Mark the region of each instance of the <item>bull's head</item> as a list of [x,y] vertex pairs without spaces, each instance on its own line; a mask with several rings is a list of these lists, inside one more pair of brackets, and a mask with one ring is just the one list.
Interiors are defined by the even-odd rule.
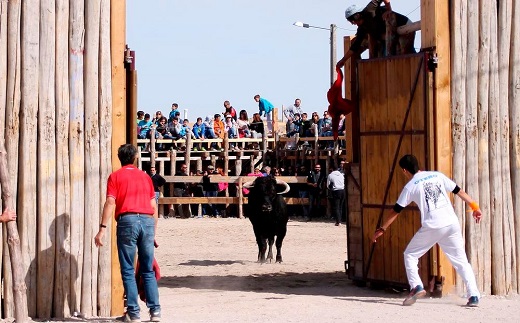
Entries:
[[271,212],[273,209],[273,202],[278,194],[279,195],[287,193],[290,189],[289,185],[286,182],[276,179],[272,176],[268,176],[266,177],[258,177],[253,181],[244,183],[243,187],[251,190],[250,194],[249,194],[251,201],[255,200],[259,203],[258,207],[260,207],[262,212]]
[[[258,183],[258,186],[265,186],[264,180],[261,179],[264,177],[258,177],[256,180],[247,182],[243,184],[243,188],[251,189],[255,187]],[[277,194],[281,195],[286,193],[290,191],[290,186],[284,181],[277,179],[275,179],[277,188],[279,186],[283,188],[283,190],[279,192],[277,190]],[[261,190],[264,191],[266,190]]]

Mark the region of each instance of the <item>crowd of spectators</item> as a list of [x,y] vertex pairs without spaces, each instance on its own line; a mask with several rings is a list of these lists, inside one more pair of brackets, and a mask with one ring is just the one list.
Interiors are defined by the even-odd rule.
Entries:
[[[251,119],[246,110],[236,111],[228,100],[223,102],[224,112],[204,117],[199,117],[192,123],[187,119],[182,119],[178,103],[173,103],[167,117],[160,111],[156,112],[153,118],[149,114],[138,110],[137,117],[137,133],[138,139],[149,139],[154,132],[156,139],[172,139],[172,144],[157,144],[157,150],[166,150],[172,148],[179,150],[185,149],[184,144],[176,144],[175,141],[189,136],[193,139],[223,139],[227,133],[228,138],[262,138],[265,132],[263,116],[267,121],[267,135],[272,134],[273,117],[272,115],[274,106],[266,99],[257,95],[253,98],[259,105],[259,112],[253,114]],[[318,112],[312,112],[310,120],[307,113],[302,110],[300,98],[295,100],[294,104],[284,109],[283,113],[286,118],[286,137],[294,137],[297,133],[301,137],[314,137],[316,134],[321,137],[332,136],[332,120],[327,111],[323,111],[323,118],[319,116]],[[339,124],[340,135],[344,134],[345,128],[344,121],[346,116],[342,115]],[[192,149],[203,151],[207,149],[198,141]],[[218,150],[220,146],[215,143],[208,147],[213,150]],[[327,143],[327,148],[331,148],[332,143]],[[231,145],[230,149],[241,149]]]

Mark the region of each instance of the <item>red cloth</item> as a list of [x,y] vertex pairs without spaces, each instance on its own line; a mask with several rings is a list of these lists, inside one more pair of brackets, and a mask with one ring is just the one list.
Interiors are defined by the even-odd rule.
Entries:
[[[146,300],[144,288],[144,282],[141,278],[141,274],[139,270],[139,262],[137,262],[136,271],[136,281],[138,288],[138,292],[141,300],[145,302]],[[161,277],[160,272],[160,268],[155,258],[152,265],[152,268],[155,273],[155,277],[157,281],[159,281]]]
[[113,197],[116,203],[115,214],[116,219],[120,214],[130,212],[154,215],[154,210],[151,205],[151,200],[155,198],[155,193],[152,181],[149,175],[132,165],[127,165],[112,173],[109,177],[107,183],[107,197]]
[[328,91],[327,94],[327,98],[329,102],[328,112],[332,119],[332,127],[334,139],[338,139],[338,130],[341,113],[342,114],[346,115],[352,112],[354,108],[354,103],[350,100],[342,98],[342,92],[343,74],[341,69],[336,68],[337,74],[338,75],[336,80]]

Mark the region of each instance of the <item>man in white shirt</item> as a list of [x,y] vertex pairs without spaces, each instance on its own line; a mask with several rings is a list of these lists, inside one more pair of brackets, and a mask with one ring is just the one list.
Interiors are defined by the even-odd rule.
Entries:
[[294,115],[297,113],[300,115],[302,115],[303,111],[301,107],[301,101],[298,97],[297,99],[295,99],[294,105],[292,105],[284,109],[284,114],[286,118],[288,123],[292,121],[294,119]]
[[338,226],[340,225],[342,215],[341,213],[345,197],[344,184],[344,174],[340,173],[342,169],[336,169],[329,174],[327,178],[327,187],[329,191],[329,197],[331,208],[332,217],[335,219],[335,225]]
[[465,283],[468,296],[467,306],[474,307],[478,306],[480,295],[473,270],[467,259],[464,247],[464,242],[461,232],[460,226],[447,192],[452,192],[468,203],[473,213],[476,223],[480,222],[482,214],[477,203],[466,193],[451,180],[441,173],[434,171],[420,171],[418,162],[416,157],[412,155],[405,155],[400,159],[399,164],[409,181],[405,186],[388,218],[382,226],[376,229],[373,238],[374,242],[383,234],[406,206],[412,202],[416,204],[420,210],[421,216],[421,227],[416,233],[408,245],[404,253],[404,259],[406,271],[411,290],[409,296],[404,300],[403,305],[413,305],[417,299],[426,295],[422,282],[418,273],[418,259],[434,246],[437,242]]

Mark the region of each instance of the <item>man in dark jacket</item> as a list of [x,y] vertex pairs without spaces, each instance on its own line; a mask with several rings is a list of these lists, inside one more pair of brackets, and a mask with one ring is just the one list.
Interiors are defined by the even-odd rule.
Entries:
[[309,196],[310,200],[309,221],[312,217],[316,217],[320,214],[321,204],[321,199],[325,184],[326,180],[325,173],[321,169],[321,164],[316,164],[313,171],[310,172],[307,178],[307,184],[309,187]]
[[[206,172],[204,172],[203,181],[203,188],[205,197],[217,197],[218,191],[218,183],[210,183],[210,177],[216,175],[214,167],[215,166],[209,165]],[[218,211],[217,206],[209,203],[203,206],[203,211],[205,215],[214,217],[218,216]]]
[[156,204],[158,209],[159,209],[159,205],[158,201],[160,196],[160,189],[166,182],[166,181],[161,175],[157,174],[156,169],[153,165],[150,169],[150,175],[154,187]]
[[[179,183],[174,183],[174,196],[177,197],[185,197],[189,196],[188,194],[187,185],[184,181]],[[186,204],[182,203],[184,204],[179,204],[177,207],[177,211],[180,218],[190,218],[191,216],[191,211],[189,205],[190,204]],[[181,169],[176,172],[174,176],[188,176],[187,172],[187,168],[186,164],[182,164]]]
[[[368,46],[370,55],[370,58],[415,53],[414,43],[415,35],[415,31],[401,36],[397,34],[397,28],[404,25],[413,23],[405,16],[391,10],[390,0],[371,0],[365,8],[361,8],[355,5],[348,7],[345,13],[345,18],[351,23],[358,26],[355,39],[350,48],[342,59],[337,64],[338,69],[343,67],[347,60],[351,58],[354,54],[360,55]],[[383,1],[385,3],[385,7],[380,6]]]

